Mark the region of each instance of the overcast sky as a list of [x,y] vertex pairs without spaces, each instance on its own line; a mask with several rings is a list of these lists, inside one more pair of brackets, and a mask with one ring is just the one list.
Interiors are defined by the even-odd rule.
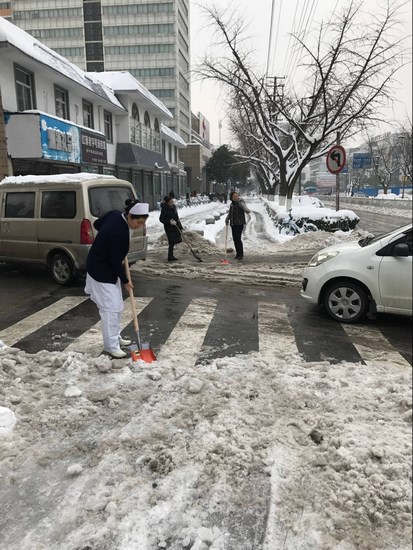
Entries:
[[[272,6],[272,0],[217,0],[213,2],[209,0],[199,2],[191,0],[191,43],[193,68],[211,44],[213,33],[207,25],[208,21],[200,5],[235,8],[237,15],[242,17],[247,26],[246,36],[250,38],[251,50],[256,51],[257,66],[261,64],[263,73],[268,63],[268,76],[290,76],[296,81],[300,76],[298,72],[293,70],[295,58],[292,52],[290,35],[293,29],[315,28],[322,19],[326,20],[330,13],[345,5],[345,0],[336,0],[332,3],[325,0],[276,0],[271,45],[271,54],[268,58],[268,51]],[[226,128],[225,109],[225,93],[215,84],[207,82],[203,83],[192,81],[192,111],[196,113],[201,112],[211,123],[211,142],[217,146],[221,144],[230,142]],[[412,108],[412,68],[411,63],[399,73],[400,86],[396,90],[396,98],[401,101],[393,107],[394,115],[390,109],[386,117],[405,118],[407,112],[411,118]],[[408,0],[404,9],[404,36],[411,36],[412,2]],[[377,13],[377,0],[366,0],[365,5],[370,7],[370,13]],[[221,136],[219,130],[219,120],[222,120]]]

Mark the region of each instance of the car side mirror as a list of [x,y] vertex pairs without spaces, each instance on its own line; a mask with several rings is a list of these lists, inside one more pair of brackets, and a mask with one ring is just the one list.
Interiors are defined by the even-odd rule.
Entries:
[[399,243],[394,246],[392,250],[392,256],[408,257],[410,252],[409,250],[409,246],[405,243]]

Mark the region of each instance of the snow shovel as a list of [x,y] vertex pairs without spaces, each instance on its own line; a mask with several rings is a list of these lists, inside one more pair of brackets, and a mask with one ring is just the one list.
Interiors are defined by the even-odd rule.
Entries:
[[196,254],[185,237],[183,233],[177,224],[176,226],[183,240],[189,248],[192,254],[199,262],[203,262],[203,260],[200,256]]
[[[136,306],[132,287],[130,288],[129,293],[133,318],[134,327],[136,332],[137,344],[131,344],[129,347],[131,354],[132,359],[135,363],[135,361],[142,360],[148,363],[151,363],[157,360],[155,355],[151,348],[149,343],[142,343],[140,337],[140,331],[138,322],[138,318],[136,310]],[[125,260],[125,269],[128,280],[131,281],[129,263],[126,255]]]
[[230,264],[230,262],[227,258],[227,248],[228,230],[228,224],[226,224],[225,229],[225,235],[224,254],[224,258],[220,260],[222,265],[226,265]]

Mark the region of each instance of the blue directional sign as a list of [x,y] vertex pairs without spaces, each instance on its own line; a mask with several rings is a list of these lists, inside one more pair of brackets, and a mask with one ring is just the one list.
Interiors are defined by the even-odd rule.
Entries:
[[356,169],[371,168],[371,154],[369,153],[355,153],[353,154],[353,158],[352,165],[353,169]]

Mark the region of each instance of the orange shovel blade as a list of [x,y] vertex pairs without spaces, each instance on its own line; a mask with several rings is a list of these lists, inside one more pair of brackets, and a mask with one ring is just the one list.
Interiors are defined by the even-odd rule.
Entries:
[[221,262],[222,265],[226,265],[230,264],[230,261],[226,259],[222,259]]
[[157,361],[156,357],[154,353],[151,349],[141,349],[143,350],[131,351],[131,356],[133,361],[135,362],[141,360],[145,362],[150,363]]

